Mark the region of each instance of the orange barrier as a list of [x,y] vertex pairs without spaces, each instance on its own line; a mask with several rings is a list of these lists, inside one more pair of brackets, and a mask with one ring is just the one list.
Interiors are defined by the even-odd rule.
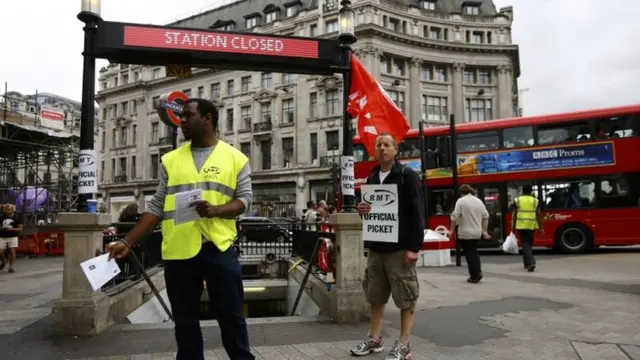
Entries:
[[65,237],[63,232],[54,233],[46,232],[38,233],[20,236],[18,244],[17,253],[23,255],[33,256],[52,255],[62,255],[64,252],[64,241]]

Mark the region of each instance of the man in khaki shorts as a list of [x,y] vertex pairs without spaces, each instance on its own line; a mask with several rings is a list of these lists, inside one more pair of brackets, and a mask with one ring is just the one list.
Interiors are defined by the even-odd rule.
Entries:
[[[384,308],[390,297],[401,311],[401,331],[400,338],[394,344],[386,360],[411,360],[411,353],[409,343],[410,332],[413,324],[413,314],[419,294],[419,285],[416,272],[416,262],[423,243],[425,215],[423,194],[418,174],[413,170],[402,165],[395,159],[398,148],[394,138],[387,134],[380,134],[376,140],[375,154],[379,165],[374,168],[367,179],[367,184],[396,184],[398,193],[398,242],[365,242],[365,247],[369,249],[364,284],[365,296],[371,307],[369,337],[350,351],[352,355],[361,356],[384,351],[383,342],[380,335]],[[371,211],[371,205],[364,200],[357,207],[361,216]]]
[[2,207],[3,212],[0,224],[0,271],[2,271],[6,265],[5,250],[9,248],[9,273],[15,273],[14,265],[16,256],[16,250],[18,246],[18,239],[19,233],[23,230],[23,226],[16,215],[12,204],[4,204]]

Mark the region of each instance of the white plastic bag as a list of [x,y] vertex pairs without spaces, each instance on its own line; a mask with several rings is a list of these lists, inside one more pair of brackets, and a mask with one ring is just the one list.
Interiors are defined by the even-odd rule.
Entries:
[[516,254],[516,256],[519,252],[519,248],[516,236],[512,231],[507,237],[502,245],[502,250],[506,253],[512,254]]

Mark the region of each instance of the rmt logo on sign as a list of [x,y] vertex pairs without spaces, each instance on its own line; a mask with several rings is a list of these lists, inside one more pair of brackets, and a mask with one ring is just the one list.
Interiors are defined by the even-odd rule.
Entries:
[[390,191],[382,189],[377,189],[372,192],[365,192],[362,197],[363,201],[371,205],[375,205],[386,206],[391,204],[396,201],[396,194]]

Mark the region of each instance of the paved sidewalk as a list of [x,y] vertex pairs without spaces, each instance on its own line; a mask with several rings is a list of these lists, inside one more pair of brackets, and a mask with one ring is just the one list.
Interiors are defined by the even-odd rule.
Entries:
[[[466,267],[420,269],[421,297],[416,313],[412,346],[415,360],[427,359],[450,360],[640,360],[640,278],[640,253],[594,255],[566,258],[545,257],[538,260],[538,271],[532,274],[523,271],[519,261],[497,264],[486,257],[484,268],[485,279],[479,284],[466,284]],[[119,325],[94,338],[52,338],[47,317],[10,335],[0,336],[0,358],[17,359],[111,359],[174,359],[175,346],[171,324]],[[366,323],[355,326],[339,326],[320,318],[251,319],[249,327],[252,344],[258,359],[349,359],[348,351],[366,332]],[[208,359],[228,359],[221,349],[219,330],[214,322],[207,322],[203,329]],[[390,308],[385,316],[385,339],[389,346],[398,335],[398,311]],[[369,356],[365,359],[384,359],[386,353]]]

